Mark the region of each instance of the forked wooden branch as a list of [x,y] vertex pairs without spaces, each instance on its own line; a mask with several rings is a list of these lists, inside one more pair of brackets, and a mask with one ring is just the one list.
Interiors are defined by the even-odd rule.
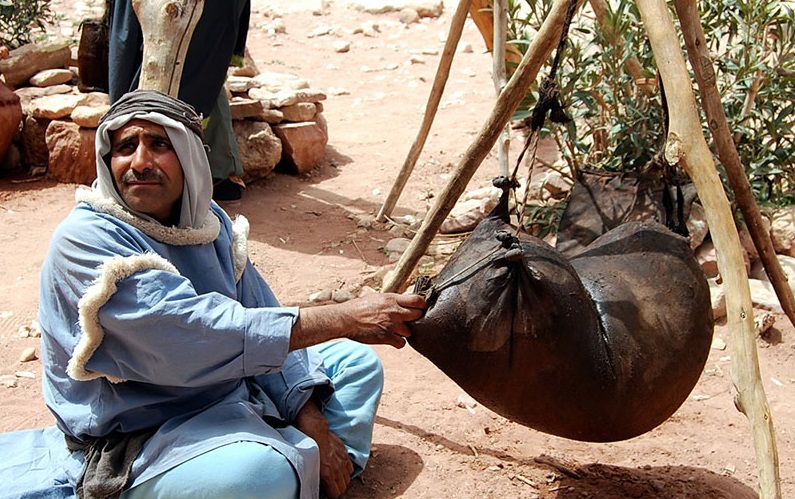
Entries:
[[452,209],[483,160],[489,152],[531,85],[536,79],[539,71],[546,59],[558,43],[570,0],[555,0],[551,10],[523,57],[522,61],[499,96],[490,116],[456,168],[450,181],[439,196],[424,220],[422,225],[397,264],[395,271],[384,283],[383,290],[387,292],[397,291],[403,286],[445,219]]
[[473,0],[461,0],[452,19],[450,28],[427,104],[423,120],[417,135],[403,164],[400,172],[387,198],[380,209],[376,219],[383,222],[392,212],[413,170],[425,144],[442,96],[448,77],[454,54],[461,36],[469,7]]
[[762,262],[784,311],[794,326],[795,324],[795,299],[784,272],[776,255],[769,233],[764,224],[731,134],[717,87],[713,62],[709,52],[696,4],[686,0],[675,0],[674,4],[682,27],[683,36],[688,50],[688,56],[699,87],[701,101],[720,160],[726,171],[727,177]]
[[679,164],[687,171],[703,204],[718,258],[718,264],[726,291],[727,319],[731,335],[732,355],[732,376],[737,393],[736,405],[748,418],[751,424],[759,474],[760,497],[764,499],[779,499],[781,495],[777,451],[772,417],[761,381],[756,347],[752,305],[749,286],[736,226],[710,151],[704,138],[691,82],[674,25],[665,0],[636,0],[668,97],[670,124],[665,150],[666,160],[672,164]]
[[132,5],[141,26],[143,37],[143,55],[141,75],[139,81],[139,89],[158,90],[174,97],[178,95],[185,58],[195,28],[203,12],[204,0],[132,0]]

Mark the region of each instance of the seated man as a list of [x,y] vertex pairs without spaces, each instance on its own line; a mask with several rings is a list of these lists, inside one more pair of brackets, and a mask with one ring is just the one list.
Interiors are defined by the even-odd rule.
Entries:
[[[212,179],[201,137],[201,121],[191,106],[156,91],[134,91],[116,102],[103,118],[97,131],[97,180],[92,188],[78,191],[79,203],[55,232],[42,271],[39,320],[42,328],[43,389],[46,402],[57,419],[57,428],[19,432],[16,440],[0,439],[6,462],[0,466],[0,483],[12,497],[189,497],[317,497],[321,488],[328,497],[338,497],[367,462],[383,377],[379,361],[367,343],[402,347],[409,332],[405,322],[419,319],[426,304],[420,295],[374,294],[341,304],[306,308],[282,307],[246,255],[247,222],[242,218],[233,222],[212,199]],[[37,448],[36,457],[28,450],[12,455],[13,446]]]

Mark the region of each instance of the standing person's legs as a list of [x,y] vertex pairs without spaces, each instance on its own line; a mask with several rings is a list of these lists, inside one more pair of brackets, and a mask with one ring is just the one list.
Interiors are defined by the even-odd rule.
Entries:
[[184,499],[253,499],[263,497],[285,499],[298,498],[299,488],[299,480],[292,466],[286,458],[269,446],[255,442],[242,441],[223,446],[196,457],[123,493],[120,499],[150,499],[155,498]]
[[354,477],[362,472],[369,458],[375,417],[383,387],[383,370],[380,360],[371,347],[351,341],[345,340],[310,347],[323,357],[327,373],[335,385],[335,393],[323,409],[331,430],[343,441],[354,465]]
[[204,133],[204,141],[209,147],[208,155],[214,186],[214,199],[221,200],[233,200],[241,197],[244,186],[240,178],[244,173],[236,138],[232,124],[231,112],[226,90],[222,87],[215,104],[206,122]]

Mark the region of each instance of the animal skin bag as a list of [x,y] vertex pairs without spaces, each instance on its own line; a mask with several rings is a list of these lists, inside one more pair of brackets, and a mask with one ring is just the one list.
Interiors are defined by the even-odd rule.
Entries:
[[409,343],[480,403],[513,421],[550,434],[582,441],[606,442],[632,438],[659,426],[679,408],[696,384],[706,362],[712,338],[713,322],[709,286],[687,240],[655,222],[626,222],[596,238],[570,259],[540,240],[509,225],[507,189],[497,207],[464,241],[438,276],[422,287],[430,305],[422,318],[410,324]]

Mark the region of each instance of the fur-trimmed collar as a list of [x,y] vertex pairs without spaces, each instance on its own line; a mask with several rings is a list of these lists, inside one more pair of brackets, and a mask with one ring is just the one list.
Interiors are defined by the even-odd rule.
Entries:
[[162,243],[180,246],[211,243],[218,237],[220,230],[220,221],[211,211],[201,228],[181,228],[165,226],[157,222],[146,220],[126,210],[112,198],[102,196],[94,190],[84,187],[79,187],[75,194],[76,201],[86,203],[96,210],[113,216],[124,222],[133,226],[149,236]]

